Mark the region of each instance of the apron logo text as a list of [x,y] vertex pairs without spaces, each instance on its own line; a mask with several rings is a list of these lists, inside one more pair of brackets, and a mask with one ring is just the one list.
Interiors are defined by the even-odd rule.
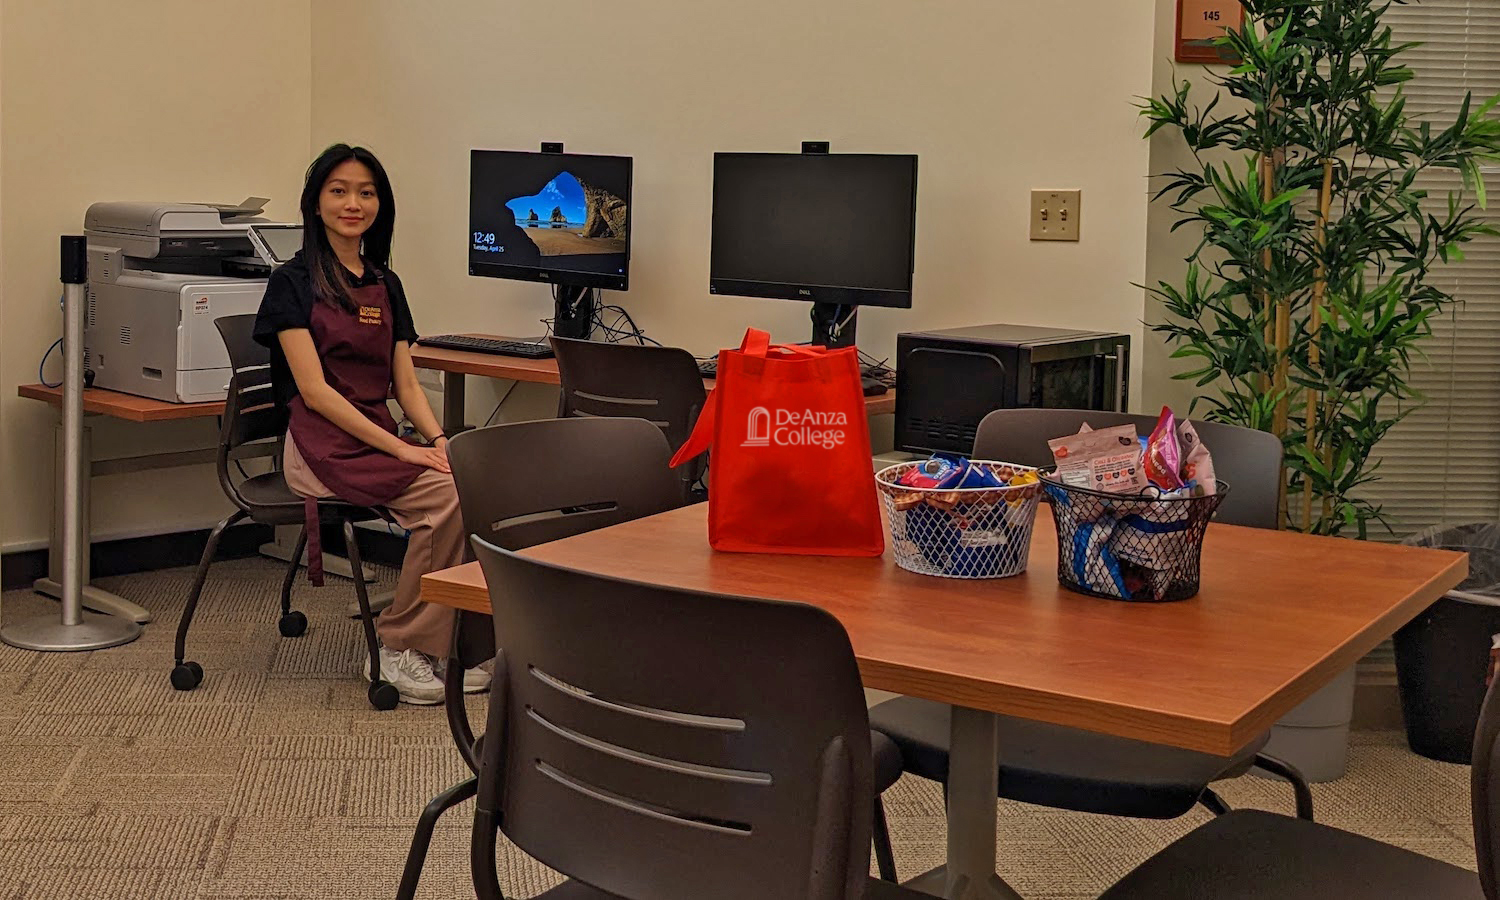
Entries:
[[360,306],[358,313],[360,324],[373,325],[380,325],[382,321],[382,309],[378,306]]

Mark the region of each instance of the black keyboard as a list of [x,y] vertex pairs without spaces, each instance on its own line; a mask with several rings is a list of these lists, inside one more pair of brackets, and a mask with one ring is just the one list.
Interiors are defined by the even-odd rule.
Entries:
[[704,360],[700,360],[698,364],[698,369],[702,377],[710,379],[716,378],[717,372],[717,357]]
[[417,343],[431,347],[484,353],[533,359],[544,359],[553,357],[554,353],[550,346],[544,343],[505,339],[476,337],[463,335],[436,335],[419,338]]

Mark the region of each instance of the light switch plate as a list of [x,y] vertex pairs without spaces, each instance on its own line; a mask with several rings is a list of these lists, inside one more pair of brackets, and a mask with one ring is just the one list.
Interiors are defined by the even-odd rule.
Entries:
[[1031,192],[1030,240],[1078,241],[1080,232],[1081,190],[1046,190],[1038,189]]

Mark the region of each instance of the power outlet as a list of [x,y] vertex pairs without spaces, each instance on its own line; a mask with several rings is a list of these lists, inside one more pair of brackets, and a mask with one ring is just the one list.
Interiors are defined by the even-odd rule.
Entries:
[[1033,190],[1031,194],[1030,239],[1034,241],[1078,241],[1080,232],[1081,204],[1081,190]]

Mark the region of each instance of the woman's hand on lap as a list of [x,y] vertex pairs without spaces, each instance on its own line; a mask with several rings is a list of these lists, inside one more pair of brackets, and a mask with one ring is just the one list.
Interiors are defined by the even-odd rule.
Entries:
[[402,461],[431,468],[446,474],[451,473],[449,462],[445,450],[441,448],[407,444],[395,455]]

